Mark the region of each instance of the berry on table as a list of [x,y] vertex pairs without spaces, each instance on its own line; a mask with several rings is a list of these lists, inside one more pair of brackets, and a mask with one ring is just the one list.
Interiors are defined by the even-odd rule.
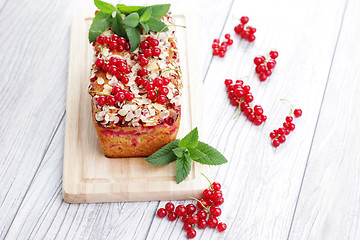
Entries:
[[178,205],[175,210],[175,213],[178,217],[183,216],[186,214],[186,210],[185,206],[181,205]]
[[175,213],[173,212],[169,212],[167,216],[170,221],[175,221],[177,217]]
[[173,203],[169,202],[165,205],[165,210],[168,212],[173,212],[175,208]]
[[166,210],[163,208],[159,208],[157,211],[157,216],[161,218],[164,218],[167,214]]
[[298,118],[299,117],[302,115],[302,110],[300,109],[295,109],[294,112],[294,116]]
[[196,230],[195,229],[191,229],[187,231],[187,238],[191,239],[196,237]]
[[218,222],[217,228],[219,232],[222,232],[226,230],[227,229],[227,225],[225,223],[221,222],[219,224]]

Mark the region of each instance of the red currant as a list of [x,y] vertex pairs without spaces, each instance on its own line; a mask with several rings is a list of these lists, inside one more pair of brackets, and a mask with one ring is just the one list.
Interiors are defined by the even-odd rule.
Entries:
[[126,43],[126,39],[122,37],[121,36],[118,40],[118,44],[123,47],[125,47]]
[[114,96],[112,95],[109,96],[108,95],[106,100],[109,105],[112,106],[114,105],[116,101]]
[[272,143],[272,144],[274,147],[278,147],[280,144],[279,140],[278,139],[274,139]]
[[197,225],[199,229],[205,229],[208,225],[207,221],[204,219],[200,219]]
[[293,117],[291,116],[287,116],[285,119],[287,123],[291,123],[293,121]]
[[199,209],[203,209],[207,207],[207,203],[206,203],[205,199],[199,199],[201,200],[197,201],[197,205]]
[[300,109],[295,109],[294,112],[294,116],[298,118],[299,117],[302,115],[302,110]]
[[150,49],[145,49],[144,51],[144,55],[145,57],[149,57],[152,56],[152,50]]
[[197,223],[199,219],[197,215],[191,215],[188,220],[188,223],[191,224],[196,224]]
[[106,36],[105,38],[104,36],[104,44],[110,44],[111,40],[110,37]]
[[252,34],[248,34],[250,35],[246,38],[250,41],[248,42],[252,42],[257,38]]
[[155,47],[159,45],[159,40],[154,38],[152,38],[149,42],[150,46]]
[[211,228],[216,228],[216,227],[218,223],[218,219],[215,217],[210,217],[208,220],[208,226]]
[[262,58],[262,56],[258,56],[254,58],[254,62],[256,66],[257,66],[263,63],[265,59]]
[[100,58],[97,58],[95,62],[96,67],[101,68],[104,64],[104,60]]
[[164,218],[167,214],[165,209],[163,208],[161,208],[157,210],[157,216],[161,218]]
[[188,220],[190,216],[186,214],[187,215],[184,215],[181,219],[182,222],[187,223]]
[[267,75],[264,73],[260,73],[259,77],[260,81],[265,81],[267,79]]
[[173,212],[169,212],[167,217],[169,217],[167,218],[171,221],[175,221],[177,217],[175,213]]
[[245,95],[244,100],[249,103],[253,101],[253,99],[254,99],[252,94],[251,93],[247,93],[249,94]]
[[169,89],[167,87],[163,86],[159,88],[158,93],[162,95],[167,95],[169,93]]
[[153,57],[154,56],[159,56],[161,52],[161,49],[157,47],[154,47],[152,50]]
[[155,84],[150,83],[146,84],[146,87],[145,87],[147,91],[154,90],[155,86],[153,85]]
[[270,53],[269,54],[272,59],[276,59],[278,56],[278,52],[276,51],[270,51]]
[[130,101],[134,99],[135,96],[134,95],[132,92],[125,92],[125,95],[126,99]]
[[211,198],[213,193],[214,192],[210,189],[205,189],[203,192],[203,196],[206,198]]
[[126,51],[130,51],[131,48],[129,43],[126,43],[124,47],[124,48]]
[[224,223],[222,222],[218,224],[217,227],[218,231],[221,232],[225,231],[227,229],[227,225]]
[[221,215],[221,209],[219,207],[215,206],[211,206],[210,208],[210,212],[212,216],[217,217]]
[[119,86],[114,86],[112,89],[112,94],[114,94],[114,95],[122,90],[121,89]]
[[270,134],[270,138],[273,139],[276,137],[276,133],[275,132],[271,132]]
[[105,39],[103,35],[99,35],[99,37],[98,35],[96,41],[100,44],[104,44],[104,39]]
[[197,213],[198,218],[201,219],[206,219],[207,217],[207,212],[203,210],[199,210]]
[[165,210],[168,212],[173,212],[175,208],[174,204],[170,202],[168,202],[165,206]]
[[156,92],[154,90],[150,90],[149,92],[148,90],[147,97],[151,100],[155,100],[156,98]]
[[135,79],[135,83],[139,85],[141,85],[141,84],[143,80],[143,78],[139,76],[138,75]]
[[187,231],[187,238],[192,239],[196,237],[196,230],[195,229],[191,229]]
[[98,104],[101,106],[105,105],[106,103],[106,98],[103,96],[99,96],[97,100]]
[[278,137],[278,139],[280,143],[284,143],[286,141],[286,137],[283,135],[282,135]]
[[163,85],[166,86],[170,83],[170,79],[166,78],[167,77],[162,77]]
[[217,205],[222,205],[224,203],[224,199],[225,198],[222,197],[214,199],[214,203]]
[[175,213],[178,217],[183,216],[186,214],[186,210],[185,206],[181,205],[178,205],[175,210]]
[[244,24],[248,23],[249,19],[247,16],[244,16],[240,18],[241,23]]
[[157,100],[158,103],[160,104],[164,104],[166,100],[166,96],[162,95],[158,95]]
[[120,102],[124,101],[125,99],[125,94],[123,92],[119,92],[115,95],[115,99]]
[[118,43],[115,41],[111,41],[109,45],[109,48],[112,50],[116,49],[118,47]]
[[224,84],[225,82],[225,86],[228,86],[232,84],[234,82],[230,79],[225,79]]
[[188,223],[185,223],[184,226],[184,230],[188,231],[189,230],[193,228],[193,225]]
[[140,48],[143,49],[148,49],[150,46],[149,42],[145,40],[146,41],[142,41],[140,44]]
[[290,123],[288,128],[291,132],[292,131],[295,129],[295,124],[291,123]]

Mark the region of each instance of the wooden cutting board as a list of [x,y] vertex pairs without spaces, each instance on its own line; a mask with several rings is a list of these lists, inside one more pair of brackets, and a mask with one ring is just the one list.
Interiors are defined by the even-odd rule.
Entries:
[[[160,167],[154,166],[144,161],[145,158],[106,158],[98,140],[91,117],[90,97],[87,92],[88,78],[93,57],[87,35],[92,19],[88,13],[78,13],[72,19],[69,70],[67,93],[65,143],[63,173],[63,197],[66,202],[73,203],[113,202],[130,201],[173,200],[185,199],[189,196],[200,197],[202,191],[208,184],[201,173],[208,174],[208,167],[197,163],[193,163],[191,172],[187,179],[180,184],[176,184],[176,172],[174,163]],[[184,86],[183,92],[182,115],[178,138],[183,136],[195,127],[199,127],[200,136],[204,136],[201,123],[202,117],[202,99],[201,92],[202,84],[199,72],[201,68],[197,60],[196,33],[193,23],[188,15],[174,13],[174,20],[177,25],[186,25],[186,28],[176,28]]]

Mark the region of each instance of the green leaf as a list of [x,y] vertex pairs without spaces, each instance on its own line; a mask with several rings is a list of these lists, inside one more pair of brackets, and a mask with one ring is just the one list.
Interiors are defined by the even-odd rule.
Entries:
[[198,144],[198,131],[197,127],[190,132],[179,142],[179,146],[182,147],[191,148],[195,148]]
[[146,159],[147,162],[153,165],[160,166],[162,166],[170,163],[176,160],[177,158],[173,151],[173,149],[177,148],[178,146],[179,140],[176,140],[166,145],[162,148],[147,158]]
[[152,8],[148,7],[149,8],[145,8],[145,10],[141,15],[140,19],[138,20],[141,22],[146,22],[151,16],[152,12]]
[[197,150],[198,150],[205,154],[205,156],[198,159],[192,159],[202,164],[211,165],[219,165],[223,164],[227,162],[226,158],[218,151],[214,148],[203,142],[199,141],[198,143]]
[[129,40],[130,46],[130,50],[131,52],[135,50],[139,46],[140,42],[140,28],[139,26],[135,28],[134,27],[126,26],[126,32]]
[[174,149],[173,150],[174,154],[179,158],[180,158],[184,155],[184,151],[187,149],[184,147],[179,147]]
[[123,23],[122,17],[121,14],[119,10],[118,11],[117,9],[115,18],[112,19],[112,29],[118,36],[123,37],[127,39],[128,39]]
[[100,0],[94,0],[94,3],[98,9],[104,13],[110,14],[116,10],[116,7],[108,3],[104,2]]
[[167,13],[168,13],[170,6],[170,4],[162,4],[160,5],[155,5],[151,6],[152,10],[152,16],[158,19],[162,18]]
[[91,43],[95,41],[96,41],[97,36],[101,35],[111,24],[111,14],[106,14],[101,11],[96,14],[95,18],[94,18],[89,30],[89,42]]
[[130,14],[131,13],[135,12],[142,8],[145,8],[142,6],[127,6],[123,4],[118,4],[116,5],[117,7],[120,11],[122,13],[126,15]]
[[205,157],[206,155],[202,152],[196,148],[189,148],[188,151],[189,149],[191,159],[195,160]]
[[151,16],[148,21],[145,22],[149,27],[150,30],[156,32],[164,31],[168,31],[168,28],[165,23],[162,22],[156,18],[152,16]]
[[149,27],[146,23],[140,22],[140,24],[143,28],[146,33],[148,33],[150,29],[149,28]]
[[126,25],[134,28],[135,27],[139,24],[139,14],[136,12],[129,14],[123,21],[124,24]]
[[191,169],[191,160],[189,154],[183,154],[185,155],[181,158],[177,158],[176,163],[176,167],[177,183],[179,183],[183,181],[189,174]]

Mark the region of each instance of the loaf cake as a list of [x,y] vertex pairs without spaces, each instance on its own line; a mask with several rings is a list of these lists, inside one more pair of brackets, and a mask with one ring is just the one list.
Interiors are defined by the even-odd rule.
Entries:
[[[179,128],[181,112],[182,78],[179,63],[179,54],[174,30],[169,27],[167,32],[141,31],[139,47],[130,53],[130,45],[125,38],[117,36],[110,27],[93,41],[94,61],[91,69],[89,86],[88,91],[91,96],[92,116],[94,125],[106,157],[137,157],[150,155],[175,139]],[[172,17],[168,12],[161,20],[167,25],[172,25]]]

